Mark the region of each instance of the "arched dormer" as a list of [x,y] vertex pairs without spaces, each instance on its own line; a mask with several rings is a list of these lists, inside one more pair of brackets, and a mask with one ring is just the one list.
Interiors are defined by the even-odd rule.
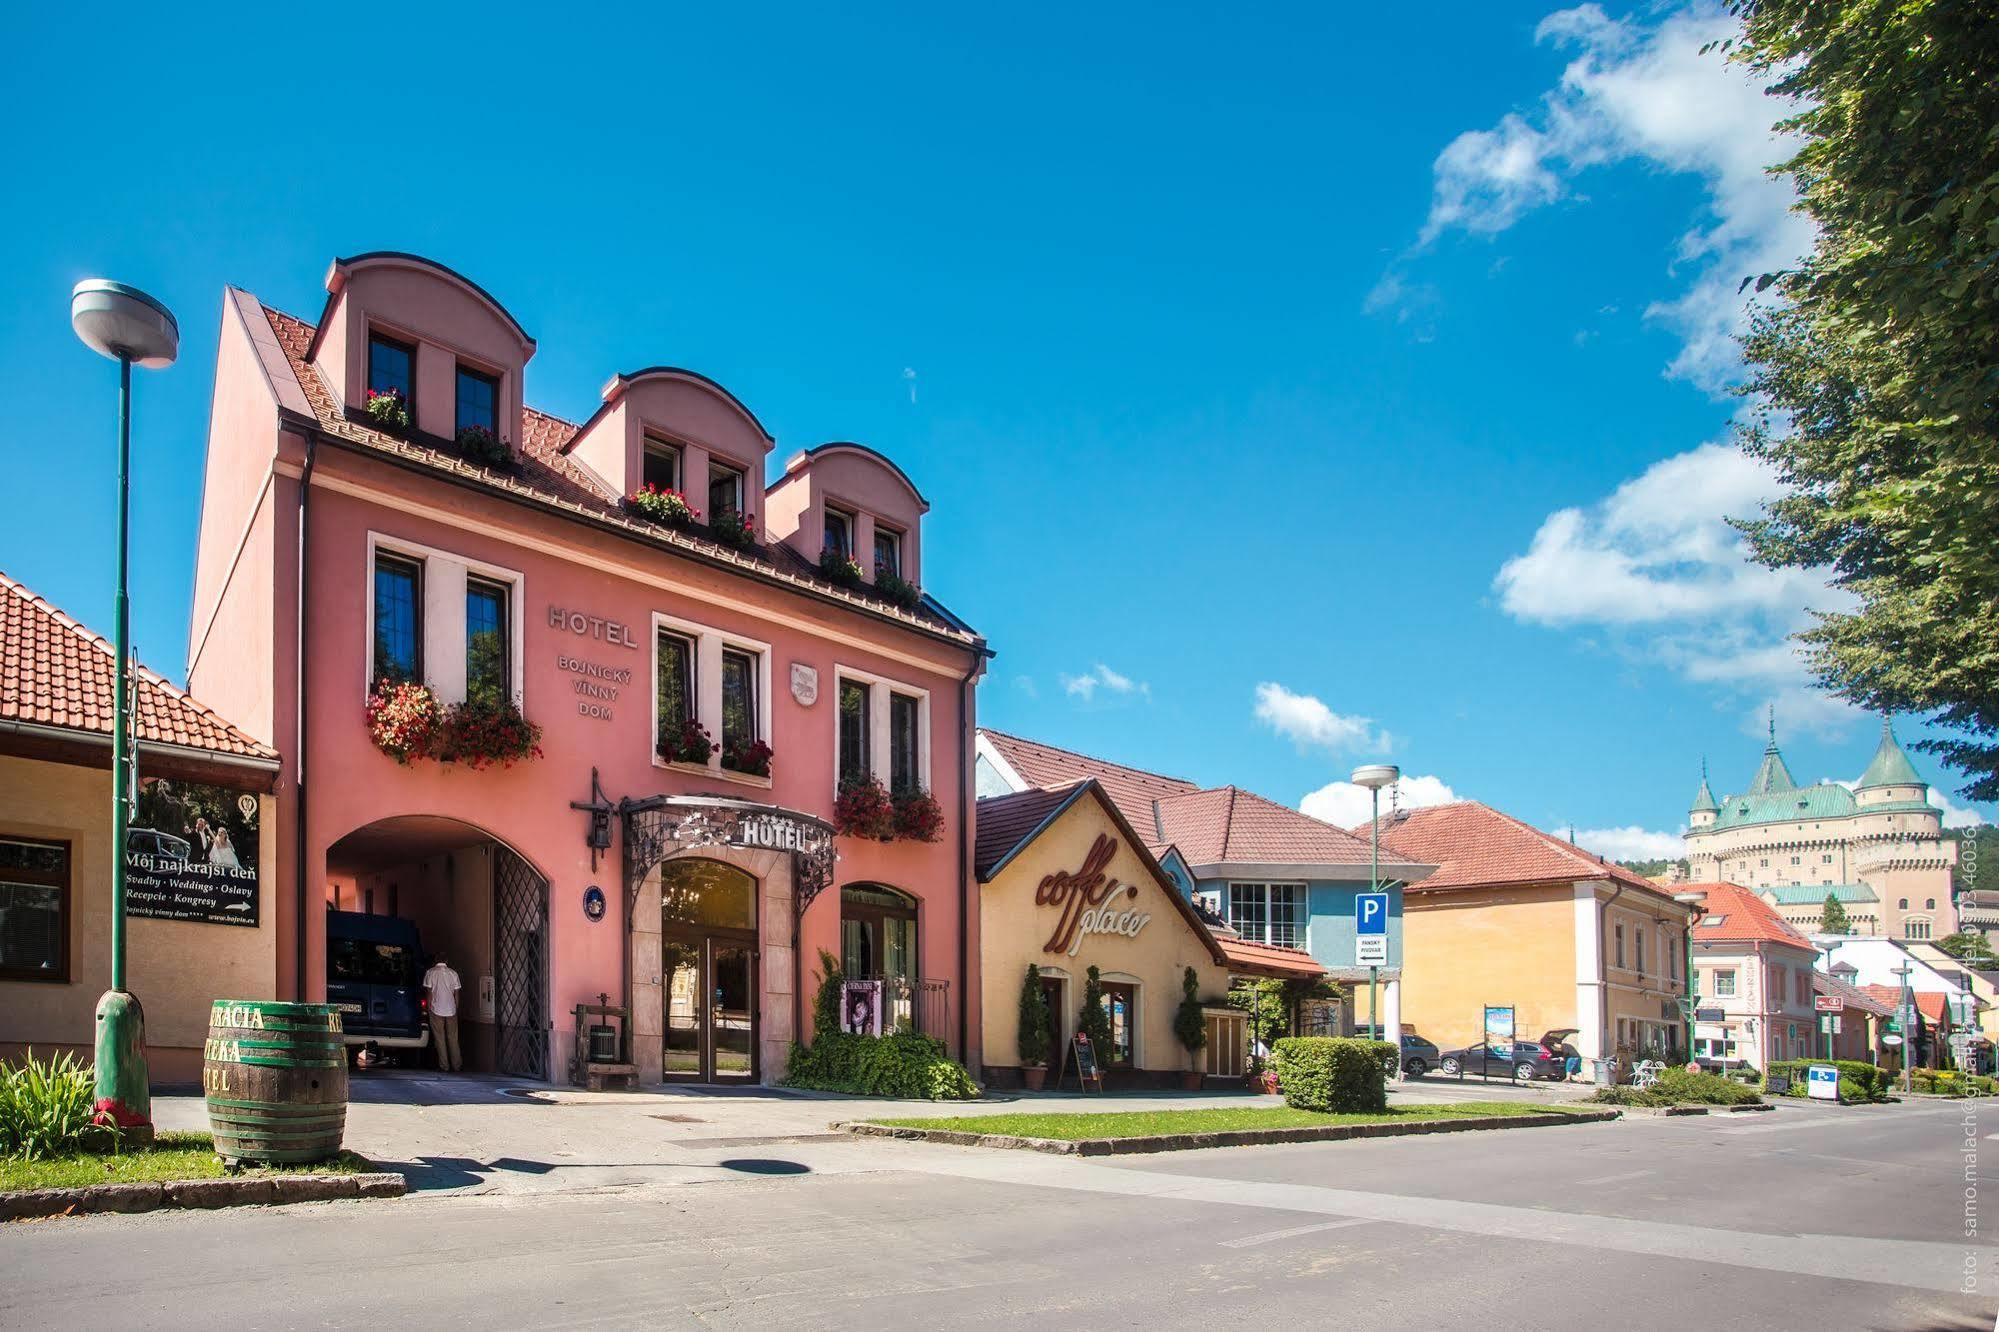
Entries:
[[515,318],[482,287],[445,266],[423,257],[395,251],[377,251],[335,260],[325,278],[328,300],[307,355],[326,383],[349,409],[361,409],[371,388],[394,387],[407,393],[415,430],[444,439],[453,439],[462,424],[489,424],[497,436],[519,447],[524,367],[537,346]]
[[890,569],[909,585],[921,584],[921,520],[931,506],[897,464],[870,447],[849,442],[831,442],[797,454],[787,461],[784,476],[771,488],[767,502],[770,538],[785,541],[803,557],[816,562],[827,548],[841,549],[860,563],[866,581],[875,581],[878,567]]
[[656,366],[613,377],[602,389],[602,404],[563,450],[599,474],[622,495],[631,495],[648,482],[682,493],[706,523],[726,494],[762,528],[764,519],[763,477],[773,438],[747,406],[720,384],[694,371],[674,367]]

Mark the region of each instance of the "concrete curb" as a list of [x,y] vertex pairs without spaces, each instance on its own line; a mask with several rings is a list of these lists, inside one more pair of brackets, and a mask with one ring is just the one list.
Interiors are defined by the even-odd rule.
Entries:
[[77,1188],[29,1190],[0,1194],[0,1221],[112,1212],[135,1213],[164,1209],[210,1209],[235,1206],[272,1205],[345,1199],[400,1197],[407,1191],[405,1176],[394,1173],[342,1175],[302,1175],[100,1184]]
[[1077,1140],[1061,1140],[882,1125],[861,1121],[835,1122],[829,1127],[855,1135],[1078,1156],[1140,1154],[1222,1147],[1342,1141],[1350,1139],[1540,1127],[1559,1124],[1603,1122],[1621,1117],[1619,1108],[1573,1112],[1554,1112],[1515,1116],[1464,1117],[1404,1123],[1363,1124]]

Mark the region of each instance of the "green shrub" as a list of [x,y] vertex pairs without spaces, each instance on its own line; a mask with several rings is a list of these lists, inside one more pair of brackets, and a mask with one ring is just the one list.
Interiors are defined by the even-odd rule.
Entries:
[[1176,1011],[1174,1026],[1176,1037],[1191,1055],[1198,1054],[1207,1044],[1206,1016],[1198,995],[1198,978],[1194,969],[1190,965],[1183,970],[1183,998]]
[[828,950],[820,949],[821,978],[814,997],[813,1026],[815,1041],[830,1035],[840,1034],[842,1029],[841,1016],[844,976],[839,962]]
[[1350,1038],[1286,1037],[1275,1042],[1271,1059],[1287,1104],[1294,1108],[1333,1113],[1377,1113],[1386,1109],[1386,1081],[1399,1059],[1397,1048],[1391,1043]]
[[1629,1107],[1652,1107],[1660,1104],[1647,1090],[1628,1086],[1614,1085],[1597,1089],[1588,1099],[1595,1103],[1607,1105]]
[[1017,1044],[1020,1061],[1025,1066],[1041,1066],[1047,1063],[1052,1042],[1051,1019],[1038,965],[1031,962],[1026,969],[1019,999]]
[[1812,1064],[1829,1062],[1838,1072],[1842,1082],[1851,1081],[1859,1087],[1862,1101],[1881,1102],[1888,1098],[1892,1080],[1885,1070],[1867,1062],[1848,1060],[1792,1060],[1771,1062],[1766,1069],[1766,1090],[1768,1075],[1785,1074],[1792,1080],[1787,1095],[1802,1097],[1807,1095],[1807,1070]]
[[935,1038],[907,1031],[880,1037],[834,1032],[817,1038],[810,1047],[792,1044],[785,1084],[808,1089],[904,1099],[975,1099],[981,1094],[962,1065],[950,1058],[943,1043]]
[[0,1156],[37,1160],[111,1149],[118,1145],[116,1128],[94,1123],[95,1085],[93,1071],[66,1052],[38,1061],[30,1049],[18,1066],[0,1066]]
[[1691,1104],[1726,1105],[1759,1103],[1761,1098],[1756,1089],[1730,1079],[1708,1072],[1689,1072],[1682,1068],[1669,1068],[1658,1075],[1652,1087],[1646,1090],[1654,1092],[1668,1104]]
[[1838,1083],[1838,1096],[1841,1103],[1848,1104],[1867,1103],[1871,1098],[1867,1088],[1856,1080],[1842,1077]]
[[1113,1037],[1109,1014],[1102,991],[1099,968],[1093,965],[1088,968],[1078,1015],[1078,1030],[1088,1037],[1099,1068],[1108,1065]]

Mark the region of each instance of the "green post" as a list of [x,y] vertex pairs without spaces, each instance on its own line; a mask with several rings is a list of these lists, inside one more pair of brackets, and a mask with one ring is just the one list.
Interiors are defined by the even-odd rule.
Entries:
[[1694,982],[1694,948],[1692,936],[1693,919],[1690,915],[1684,932],[1685,954],[1683,973],[1684,1034],[1683,1051],[1688,1062],[1692,1063],[1695,1058],[1695,1033],[1697,997]]
[[[1379,786],[1371,789],[1370,856],[1370,893],[1379,893],[1378,849],[1379,839]],[[1370,965],[1370,1030],[1372,1039],[1383,1040],[1385,1035],[1379,1030],[1377,1003],[1377,989],[1378,967]],[[1398,1064],[1399,1060],[1399,1039],[1398,1035]]]
[[117,583],[114,616],[115,646],[112,787],[111,981],[96,1010],[95,1099],[100,1116],[116,1121],[130,1142],[146,1142],[152,1139],[148,1072],[144,1052],[144,1017],[138,999],[126,990],[126,852],[131,813],[130,797],[134,778],[130,731],[128,552],[129,542],[129,477],[131,358],[121,354],[117,480]]

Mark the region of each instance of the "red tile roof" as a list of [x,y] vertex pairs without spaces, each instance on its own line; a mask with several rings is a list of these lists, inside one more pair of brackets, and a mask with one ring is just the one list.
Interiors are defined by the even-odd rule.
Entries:
[[1251,792],[1228,786],[1167,797],[1156,802],[1156,820],[1162,843],[1174,845],[1191,866],[1224,863],[1275,863],[1365,865],[1371,860],[1368,841]]
[[982,727],[980,733],[1029,786],[1047,788],[1094,778],[1125,817],[1150,844],[1157,844],[1152,802],[1162,797],[1199,791],[1196,783],[1126,766]]
[[[0,573],[0,719],[111,737],[113,727],[115,654],[112,645],[4,573]],[[275,760],[276,753],[152,671],[141,667],[135,685],[135,733],[141,742],[171,745],[222,755]]]
[[1728,882],[1676,884],[1674,892],[1702,894],[1705,913],[1693,930],[1696,944],[1762,942],[1814,950],[1811,940],[1789,923],[1766,901],[1751,889]]
[[1213,936],[1232,971],[1283,978],[1290,977],[1309,978],[1327,975],[1327,968],[1303,950],[1248,941],[1232,933],[1214,932]]
[[[1461,801],[1383,815],[1380,842],[1404,860],[1437,865],[1437,872],[1410,886],[1411,893],[1459,887],[1608,879],[1663,896],[1671,895],[1644,877],[1584,851],[1568,842],[1476,801]],[[1353,832],[1365,838],[1369,825],[1363,822]]]
[[1858,987],[1822,972],[1814,972],[1815,992],[1840,998],[1848,1008],[1856,1009],[1879,1016],[1890,1016],[1893,1011],[1892,1006],[1877,999]]
[[1079,793],[1080,782],[1046,789],[1034,788],[1004,796],[981,798],[976,803],[975,870],[979,879],[984,880],[1054,814]]
[[581,427],[527,407],[522,414],[518,467],[502,471],[474,464],[448,450],[388,434],[342,412],[329,389],[306,358],[316,329],[306,321],[260,305],[321,430],[347,443],[423,467],[496,492],[548,504],[623,528],[640,539],[697,553],[704,558],[793,585],[820,597],[840,601],[970,645],[980,643],[978,636],[948,615],[926,606],[910,612],[869,591],[842,588],[821,575],[816,565],[781,542],[771,542],[752,553],[709,539],[698,531],[680,531],[631,517],[624,510],[621,497],[586,467],[560,452]]
[[[1912,998],[1916,1007],[1925,1019],[1934,1023],[1944,1023],[1947,1016],[1947,997],[1943,992],[1913,991]],[[1859,987],[1867,996],[1888,1007],[1891,1012],[1899,1009],[1901,997],[1898,987],[1885,985],[1867,985]]]

